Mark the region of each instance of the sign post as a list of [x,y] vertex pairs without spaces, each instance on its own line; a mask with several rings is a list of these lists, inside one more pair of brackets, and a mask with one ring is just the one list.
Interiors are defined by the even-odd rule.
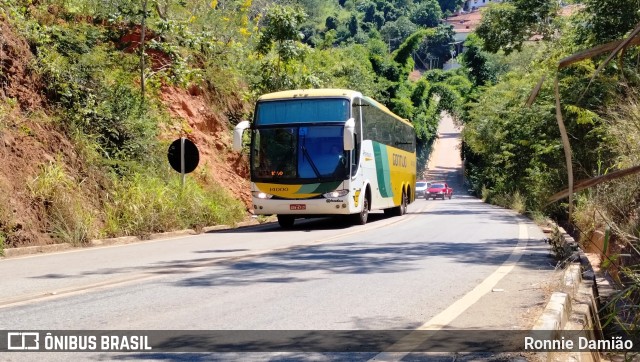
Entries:
[[185,169],[185,137],[181,137],[180,140],[181,145],[180,150],[181,170],[181,186],[184,187],[185,181],[185,174],[186,176]]

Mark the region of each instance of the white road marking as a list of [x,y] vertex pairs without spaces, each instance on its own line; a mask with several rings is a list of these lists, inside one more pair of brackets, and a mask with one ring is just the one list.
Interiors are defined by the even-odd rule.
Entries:
[[[416,329],[416,331],[430,330],[435,331],[442,329],[454,320],[486,294],[491,292],[497,283],[504,277],[511,272],[522,256],[529,240],[527,225],[523,223],[519,222],[519,240],[508,259],[489,276],[472,290],[440,313]],[[400,350],[408,352],[382,352],[372,358],[370,361],[397,361],[401,359],[424,342],[424,337],[419,333],[415,332],[408,335],[390,347],[389,350]]]

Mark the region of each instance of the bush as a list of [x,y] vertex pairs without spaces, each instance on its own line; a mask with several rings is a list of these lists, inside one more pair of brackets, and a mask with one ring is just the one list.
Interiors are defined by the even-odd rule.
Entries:
[[143,235],[156,232],[163,232],[178,229],[192,228],[199,229],[207,225],[226,224],[233,224],[244,217],[244,207],[239,201],[232,198],[220,186],[200,186],[189,178],[182,188],[178,176],[165,180],[155,175],[143,174],[139,173],[123,180],[116,181],[114,189],[110,194],[106,206],[106,219],[105,234],[112,237],[124,235]]
[[527,211],[526,204],[526,200],[522,194],[518,191],[516,191],[512,196],[510,208],[513,210],[517,211],[518,213],[523,214]]

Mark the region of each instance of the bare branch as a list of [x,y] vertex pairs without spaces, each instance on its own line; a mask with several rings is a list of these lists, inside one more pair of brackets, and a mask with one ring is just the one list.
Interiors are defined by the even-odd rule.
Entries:
[[561,107],[560,100],[558,85],[558,76],[556,75],[554,86],[556,105],[556,117],[561,135],[564,151],[567,169],[568,184],[569,210],[569,221],[571,218],[573,207],[573,179],[572,156],[571,148],[565,125],[563,119]]
[[578,104],[588,90],[593,81],[607,64],[624,48],[629,45],[629,44],[640,32],[640,22],[632,32],[629,37],[623,40],[611,53],[603,63],[597,68],[579,99]]
[[[609,173],[605,175],[598,176],[593,178],[582,180],[576,182],[573,192],[577,192],[582,190],[587,189],[602,183],[634,174],[640,172],[640,165],[633,167]],[[555,194],[548,198],[547,202],[549,204],[569,196],[569,189],[565,189]]]
[[[616,40],[611,42],[603,44],[597,46],[564,58],[559,61],[558,68],[560,69],[565,68],[571,65],[583,60],[592,58],[599,55],[613,50],[617,48],[624,40]],[[632,38],[627,46],[640,45],[640,36],[635,36],[637,37]]]
[[537,97],[542,86],[546,78],[546,75],[543,75],[543,76],[532,91],[528,100],[526,103],[526,107],[531,107]]

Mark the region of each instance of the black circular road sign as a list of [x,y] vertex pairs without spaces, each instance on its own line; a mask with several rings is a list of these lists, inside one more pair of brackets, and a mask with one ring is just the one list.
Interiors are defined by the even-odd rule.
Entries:
[[[184,138],[184,172],[189,173],[195,170],[199,162],[199,152],[197,147],[191,140]],[[169,146],[168,153],[168,160],[172,168],[178,172],[181,172],[181,145],[182,139],[177,139]]]

